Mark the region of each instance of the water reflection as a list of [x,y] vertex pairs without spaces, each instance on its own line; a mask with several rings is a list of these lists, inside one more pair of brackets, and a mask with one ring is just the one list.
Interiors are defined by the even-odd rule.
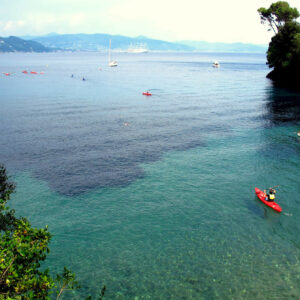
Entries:
[[266,109],[267,107],[267,114],[266,118],[270,121],[275,125],[278,125],[282,123],[291,122],[300,122],[300,93],[292,92],[286,89],[273,87],[268,91]]

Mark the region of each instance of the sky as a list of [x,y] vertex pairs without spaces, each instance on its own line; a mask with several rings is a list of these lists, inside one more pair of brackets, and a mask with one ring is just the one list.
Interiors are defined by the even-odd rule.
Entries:
[[[54,32],[62,34],[77,33],[103,33],[133,37],[142,35],[150,38],[171,41],[192,40],[197,41],[220,42],[232,43],[236,42],[260,44],[268,44],[272,36],[268,29],[267,25],[260,24],[260,19],[256,9],[263,7],[267,8],[275,1],[269,0],[0,0],[0,36],[5,37],[12,35],[18,36],[33,35],[43,35]],[[289,0],[290,7],[296,7],[300,13],[300,0]]]

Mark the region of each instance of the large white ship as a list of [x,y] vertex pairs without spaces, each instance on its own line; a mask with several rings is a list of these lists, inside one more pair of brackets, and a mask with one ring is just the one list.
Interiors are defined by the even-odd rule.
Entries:
[[132,53],[145,53],[149,51],[146,44],[144,43],[140,43],[138,44],[134,44],[136,45],[130,44],[127,51],[125,52]]

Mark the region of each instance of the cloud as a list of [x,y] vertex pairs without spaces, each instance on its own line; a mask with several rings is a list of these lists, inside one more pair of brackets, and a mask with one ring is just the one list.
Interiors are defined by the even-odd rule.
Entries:
[[87,18],[84,14],[80,13],[76,14],[73,14],[69,16],[69,23],[71,26],[80,25],[84,24]]
[[11,30],[14,26],[15,28],[14,23],[15,22],[9,21],[5,22],[4,22],[2,26],[3,26],[3,31],[5,32]]
[[65,30],[71,30],[75,27],[80,26],[85,24],[88,17],[81,13],[66,14],[42,13],[36,14],[31,12],[25,15],[24,15],[22,20],[9,20],[5,22],[0,22],[0,31],[5,35],[23,34],[26,29],[30,34],[42,34],[47,33],[51,31],[55,31],[59,32],[64,33]]
[[7,33],[13,32],[21,30],[25,27],[25,22],[23,20],[19,20],[13,21],[10,20],[5,22],[0,22],[0,28],[2,32]]
[[[125,28],[130,28],[132,35],[142,34],[170,40],[181,40],[186,39],[197,40],[220,41],[241,41],[265,39],[265,31],[261,30],[261,35],[257,34],[253,34],[253,30],[261,27],[257,10],[259,4],[254,3],[260,1],[242,1],[238,0],[224,1],[212,0],[208,1],[194,0],[179,1],[169,0],[152,0],[147,2],[136,0],[127,0],[120,2],[109,9],[109,13],[113,22],[121,27],[121,24],[126,24]],[[149,31],[145,33],[139,32],[141,28]]]
[[[45,0],[39,1],[37,6],[37,0],[1,0],[1,10],[0,35],[32,35],[45,34],[50,32],[67,33],[102,33],[119,34],[131,36],[145,35],[154,38],[173,41],[178,40],[205,40],[210,41],[268,43],[270,39],[270,34],[264,26],[260,24],[259,16],[257,10],[260,6],[267,7],[275,0],[253,0],[249,1],[233,0],[150,0]],[[299,0],[288,0],[291,6],[300,9]]]

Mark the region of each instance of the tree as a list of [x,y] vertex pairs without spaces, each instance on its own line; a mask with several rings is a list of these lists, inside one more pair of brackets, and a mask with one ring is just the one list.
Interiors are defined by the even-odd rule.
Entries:
[[10,199],[10,194],[14,192],[15,188],[15,187],[14,183],[10,182],[9,181],[7,176],[5,167],[1,164],[0,165],[0,231],[13,230],[16,219],[14,215],[15,211],[10,209],[6,206],[6,202]]
[[267,63],[273,70],[266,76],[279,85],[294,87],[299,89],[300,85],[300,25],[296,20],[300,15],[296,8],[291,8],[287,2],[281,1],[272,4],[268,9],[264,8],[258,9],[262,23],[268,22],[270,27],[274,31],[275,35],[272,37],[267,53]]
[[289,22],[272,38],[267,54],[268,63],[270,67],[276,67],[282,70],[286,68],[293,68],[295,63],[299,63],[300,45],[300,24],[293,22]]
[[291,8],[287,2],[283,1],[278,1],[278,2],[271,4],[271,5],[268,9],[264,8],[259,8],[258,11],[260,15],[261,19],[261,23],[263,24],[268,21],[270,27],[269,31],[270,30],[272,29],[275,34],[288,22],[295,20],[299,17],[299,13],[297,9],[295,8]]
[[[50,295],[56,291],[57,296],[56,299],[59,299],[63,291],[68,290],[74,290],[80,288],[74,274],[65,267],[61,275],[56,275],[56,278],[52,278],[49,273],[49,269],[41,271],[40,266],[41,262],[45,260],[50,250],[48,246],[51,239],[51,235],[48,230],[47,226],[41,229],[37,228],[33,228],[26,218],[17,218],[14,211],[7,206],[7,203],[10,199],[10,195],[14,192],[15,188],[14,183],[10,182],[3,164],[0,164],[0,239],[0,299],[50,299]],[[103,298],[105,291],[105,285],[101,291],[99,300]],[[85,299],[92,299],[90,297]]]

